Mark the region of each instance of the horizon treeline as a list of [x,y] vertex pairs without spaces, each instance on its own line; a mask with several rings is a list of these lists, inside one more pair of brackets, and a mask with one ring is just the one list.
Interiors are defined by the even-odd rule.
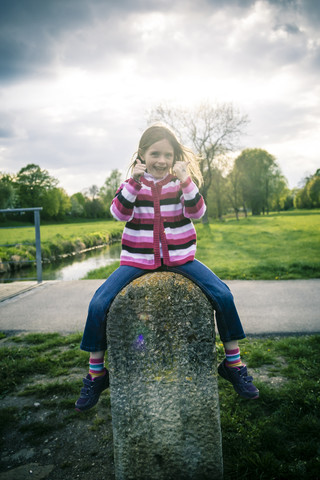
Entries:
[[[264,150],[260,149],[245,149],[235,160],[231,169],[225,175],[221,169],[211,172],[213,179],[210,189],[205,195],[208,208],[208,217],[221,218],[232,211],[238,219],[239,213],[256,215],[267,214],[271,211],[282,211],[294,208],[307,209],[320,208],[320,168],[314,174],[302,179],[300,188],[289,189],[287,180],[282,174],[274,157]],[[59,187],[59,181],[38,165],[34,164],[29,164],[19,170],[17,174],[0,173],[0,209],[42,207],[41,218],[47,220],[66,220],[70,218],[96,219],[111,218],[110,205],[117,189],[123,179],[120,171],[116,169],[107,177],[102,187],[93,185],[70,196],[63,188]],[[0,219],[5,220],[12,217],[1,213]]]

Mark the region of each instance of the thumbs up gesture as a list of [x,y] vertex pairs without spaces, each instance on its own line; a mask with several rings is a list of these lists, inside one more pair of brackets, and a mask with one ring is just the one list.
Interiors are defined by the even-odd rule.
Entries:
[[140,178],[144,173],[146,169],[146,167],[145,163],[142,163],[140,159],[137,158],[136,163],[132,171],[132,174],[133,178],[137,181],[139,181]]
[[182,183],[187,179],[189,174],[188,171],[188,166],[186,162],[179,161],[175,163],[173,168],[173,172]]

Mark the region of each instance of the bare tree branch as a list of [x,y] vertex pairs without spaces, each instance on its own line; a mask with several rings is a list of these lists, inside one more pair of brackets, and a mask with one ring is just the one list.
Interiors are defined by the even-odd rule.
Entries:
[[[248,116],[243,114],[230,103],[211,104],[207,101],[190,110],[180,107],[173,108],[164,104],[159,105],[152,109],[149,115],[148,124],[159,122],[165,123],[168,126],[180,137],[181,142],[190,147],[200,158],[200,167],[204,180],[201,191],[206,201],[207,194],[214,181],[214,172],[222,173],[225,161],[225,155],[240,148],[240,138],[244,133],[245,129],[249,122]],[[221,182],[217,182],[216,188],[220,188]],[[219,210],[219,216],[223,214]]]

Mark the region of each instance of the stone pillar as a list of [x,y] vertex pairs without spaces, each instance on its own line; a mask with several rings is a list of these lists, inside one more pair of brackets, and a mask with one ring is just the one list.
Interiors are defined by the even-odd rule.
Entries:
[[133,281],[119,293],[113,302],[108,315],[107,327],[111,404],[114,446],[116,480],[222,480],[222,450],[216,363],[214,313],[211,304],[198,286],[183,276],[169,272],[153,272],[145,275]]

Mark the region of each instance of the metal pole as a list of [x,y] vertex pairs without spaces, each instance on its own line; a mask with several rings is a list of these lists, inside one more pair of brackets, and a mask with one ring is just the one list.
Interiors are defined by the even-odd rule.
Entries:
[[38,283],[42,283],[42,272],[41,251],[40,230],[40,214],[39,210],[35,210],[34,213],[35,231],[36,251],[36,257],[37,275],[37,279]]

